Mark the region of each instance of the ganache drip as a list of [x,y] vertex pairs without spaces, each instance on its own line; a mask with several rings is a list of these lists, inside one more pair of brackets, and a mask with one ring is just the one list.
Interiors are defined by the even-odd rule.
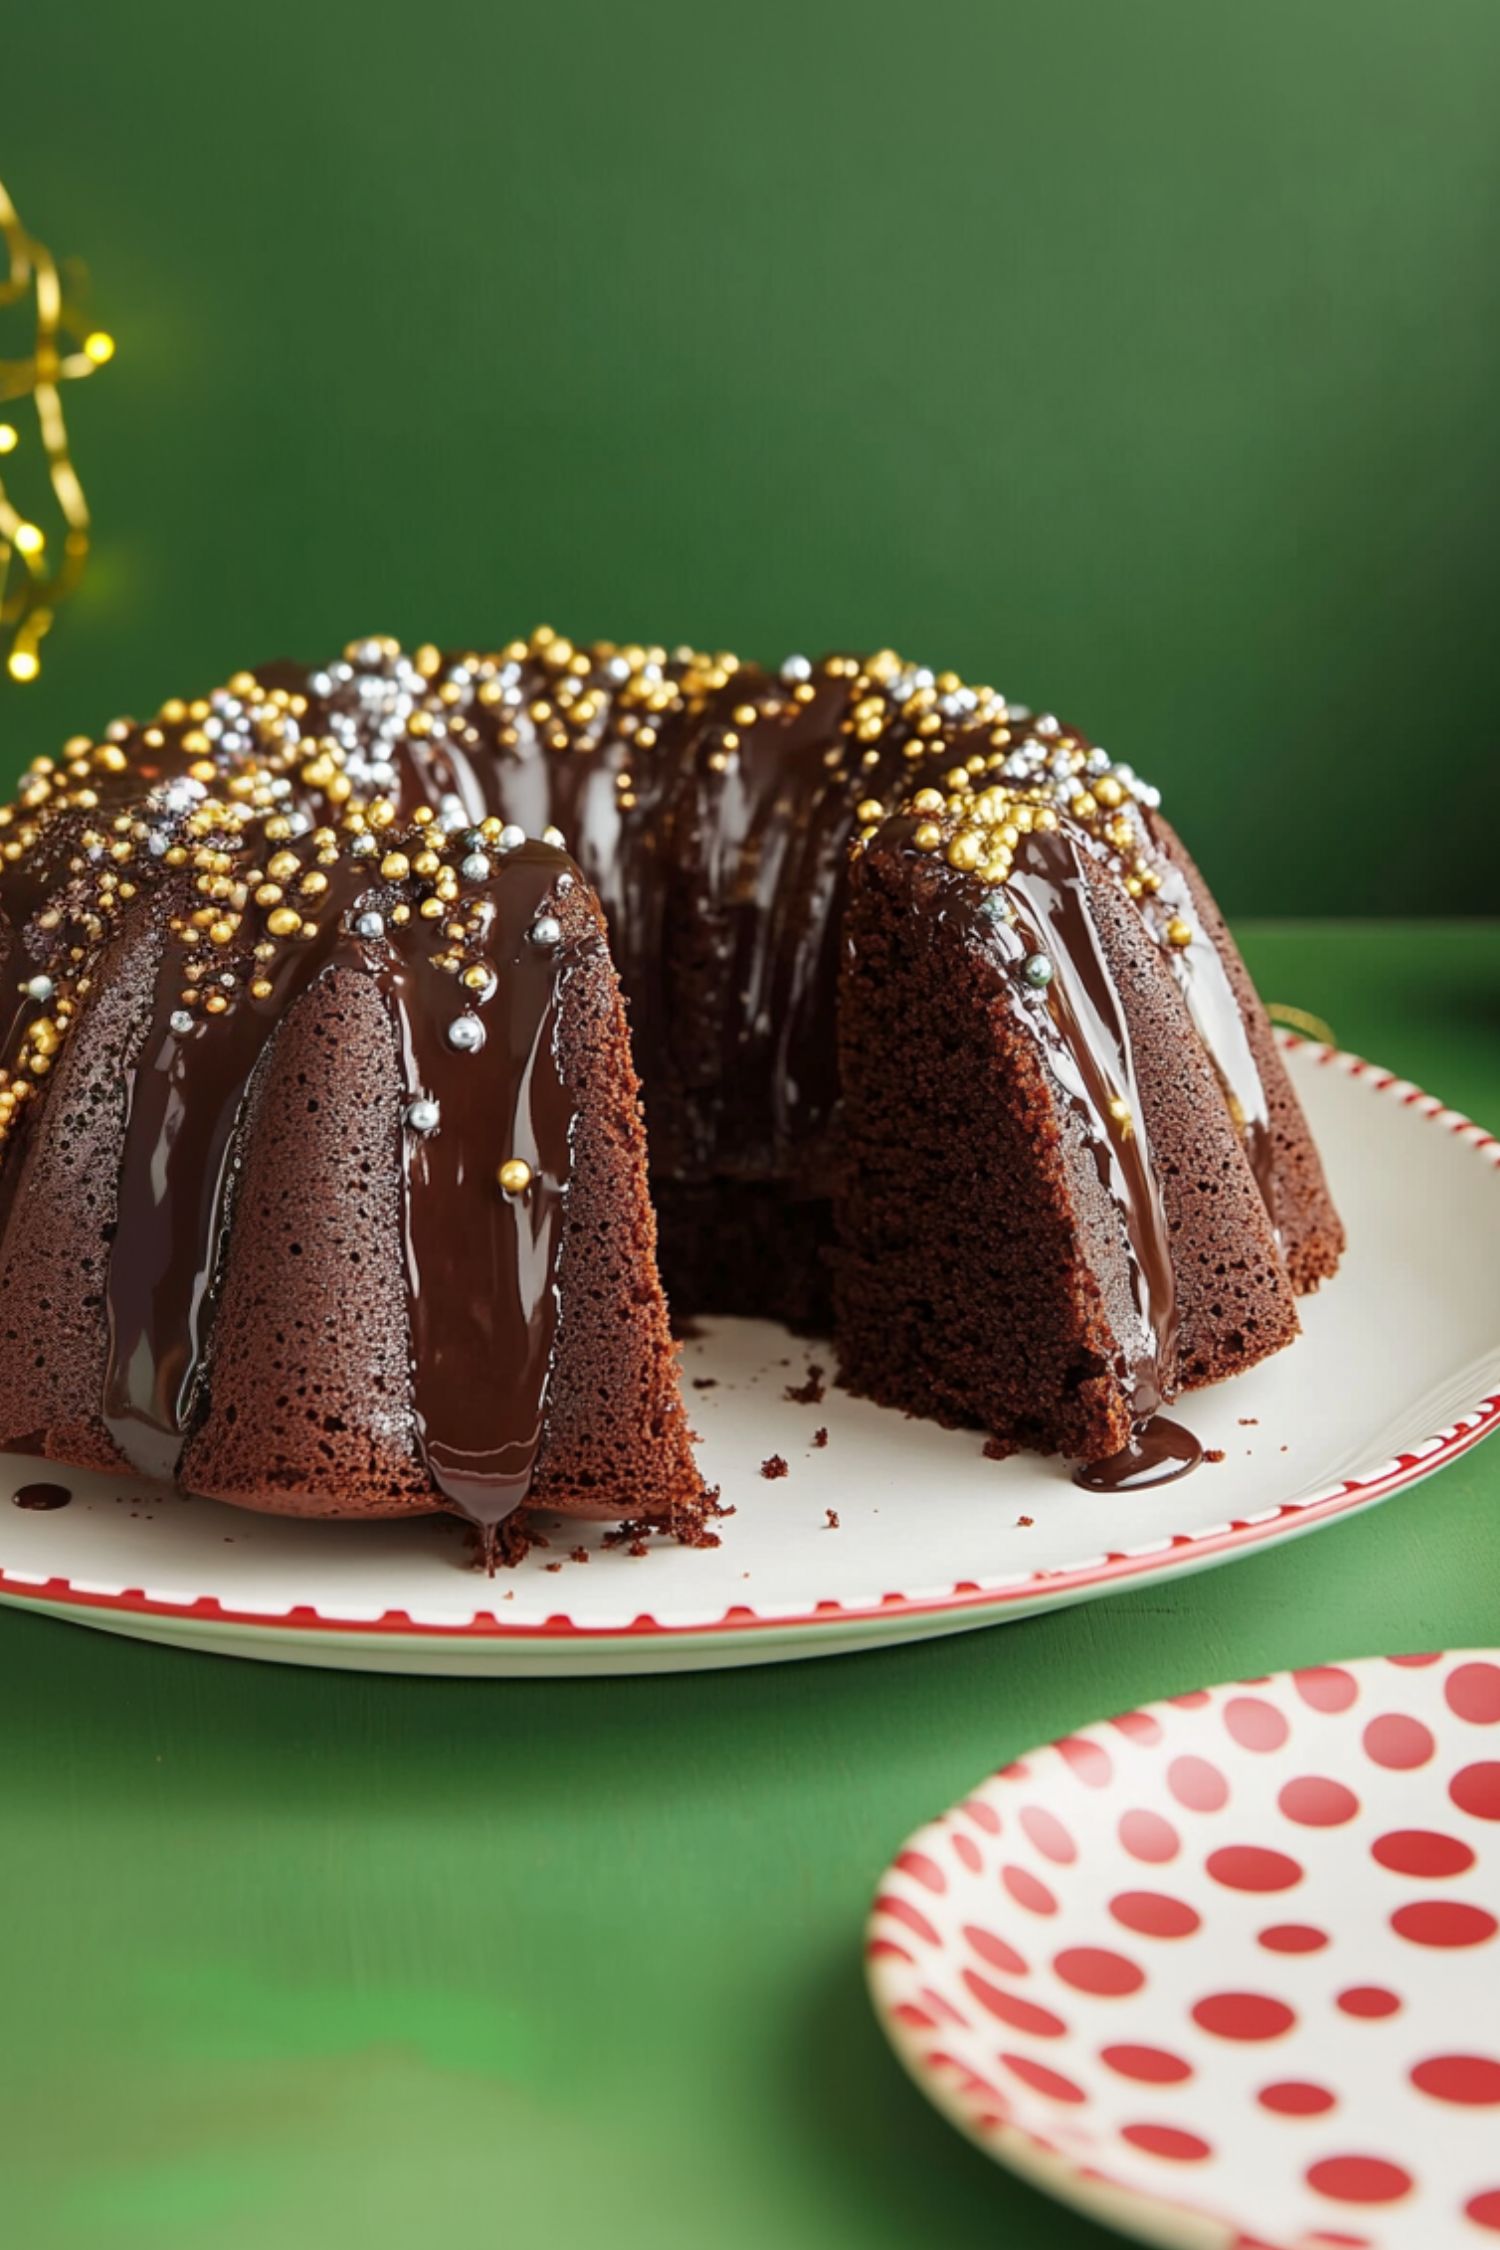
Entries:
[[1157,1413],[1136,1429],[1128,1445],[1114,1456],[1074,1467],[1071,1480],[1083,1489],[1104,1495],[1143,1490],[1169,1483],[1192,1472],[1204,1458],[1201,1444],[1190,1431]]
[[1232,1120],[1236,1126],[1279,1247],[1282,1241],[1278,1192],[1279,1164],[1265,1087],[1253,1053],[1242,1009],[1236,999],[1223,958],[1203,926],[1189,885],[1181,870],[1164,860],[1161,900],[1176,921],[1189,933],[1188,943],[1165,949],[1190,1016],[1221,1087]]
[[[430,1135],[410,1136],[404,1178],[404,1228],[413,1356],[413,1397],[418,1446],[434,1480],[455,1507],[488,1534],[525,1503],[531,1489],[543,1433],[561,1303],[560,1262],[576,1109],[562,1075],[559,1038],[566,987],[585,961],[603,949],[597,933],[555,946],[537,942],[537,916],[560,882],[555,854],[524,845],[507,864],[487,948],[500,980],[496,1006],[478,1052],[455,1050],[438,995],[420,995],[409,972],[389,985],[409,1084],[437,1102],[440,1123]],[[497,1135],[529,1177],[522,1192],[501,1192],[493,1158]]]
[[[559,1311],[558,1273],[574,1113],[558,1060],[559,1007],[567,980],[600,943],[596,934],[564,943],[559,923],[547,932],[542,909],[573,881],[562,853],[529,841],[508,851],[469,893],[469,929],[489,975],[472,988],[437,963],[429,921],[394,918],[392,884],[359,858],[339,857],[325,868],[316,917],[218,1016],[182,1010],[183,946],[169,935],[157,971],[151,1021],[128,1070],[117,1227],[106,1284],[109,1342],[103,1419],[120,1451],[144,1476],[176,1479],[211,1362],[209,1346],[243,1138],[260,1074],[272,1066],[278,1031],[323,979],[350,972],[375,981],[389,1012],[402,1064],[404,1122],[401,1180],[416,1447],[436,1486],[456,1509],[489,1532],[528,1498],[543,1429]],[[496,1178],[499,1161],[525,1166],[525,1189],[507,1193]],[[304,844],[291,853],[304,876],[319,860]]]
[[[1138,1426],[1146,1424],[1169,1394],[1176,1364],[1176,1302],[1169,1228],[1149,1141],[1130,1034],[1090,908],[1088,882],[1079,848],[1067,834],[1055,831],[1024,837],[996,912],[981,911],[974,926],[1012,972],[1017,1007],[1031,1035],[1040,1041],[1051,1073],[1080,1127],[1103,1189],[1118,1213],[1127,1278],[1135,1315],[1134,1334],[1118,1337],[1122,1357],[1118,1371]],[[1050,971],[1046,986],[1028,990],[1014,973],[1027,958],[1042,958]]]

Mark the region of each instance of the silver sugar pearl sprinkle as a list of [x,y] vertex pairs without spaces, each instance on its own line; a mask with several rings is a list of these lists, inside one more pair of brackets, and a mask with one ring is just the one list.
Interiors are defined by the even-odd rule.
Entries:
[[431,1099],[423,1097],[411,1101],[405,1113],[405,1122],[415,1133],[429,1134],[437,1128],[440,1117],[439,1103]]
[[472,851],[465,856],[460,864],[460,872],[466,880],[477,883],[485,881],[492,873],[490,859],[482,852]]
[[385,923],[381,914],[374,911],[365,911],[358,916],[355,923],[356,931],[361,937],[372,940],[381,938],[385,933]]
[[528,932],[529,941],[541,947],[553,947],[560,943],[562,935],[561,925],[557,918],[549,915],[540,916]]
[[548,825],[543,831],[543,841],[549,846],[559,849],[564,848],[565,840],[562,831],[554,825]]
[[54,980],[47,975],[39,974],[28,981],[24,988],[28,997],[34,1001],[44,1003],[52,998],[55,988]]
[[174,1034],[185,1035],[193,1029],[194,1018],[187,1010],[180,1009],[173,1012],[169,1019],[170,1027]]
[[781,667],[781,676],[789,682],[804,682],[810,678],[812,667],[808,658],[800,653],[786,657]]
[[497,840],[498,848],[503,852],[509,852],[516,849],[526,841],[526,834],[524,829],[513,823],[507,823],[502,829]]
[[375,837],[367,832],[362,832],[355,835],[350,848],[355,855],[363,857],[373,855],[378,848]]
[[1038,990],[1045,989],[1052,981],[1054,973],[1052,961],[1044,953],[1036,953],[1027,958],[1023,967],[1023,976],[1028,984]]
[[471,1052],[476,1050],[483,1044],[485,1036],[484,1025],[477,1016],[467,1014],[454,1020],[448,1029],[447,1037],[451,1046],[460,1051]]

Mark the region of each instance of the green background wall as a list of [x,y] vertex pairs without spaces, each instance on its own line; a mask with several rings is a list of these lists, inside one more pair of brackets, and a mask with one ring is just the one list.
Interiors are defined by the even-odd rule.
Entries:
[[577,634],[691,639],[756,655],[884,642],[1065,710],[1160,783],[1232,912],[1365,913],[1492,910],[1497,498],[1500,494],[1500,11],[1491,0],[910,0],[483,6],[479,0],[72,0],[9,12],[0,71],[0,170],[36,230],[87,259],[120,359],[72,402],[102,536],[95,572],[30,690],[0,684],[0,766],[272,652],[320,655],[360,630],[483,642],[545,618]]

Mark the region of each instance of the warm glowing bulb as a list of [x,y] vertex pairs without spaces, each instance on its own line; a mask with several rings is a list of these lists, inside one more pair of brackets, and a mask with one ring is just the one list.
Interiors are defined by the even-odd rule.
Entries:
[[0,455],[7,454],[13,451],[18,441],[18,434],[14,426],[7,423],[0,423]]
[[13,539],[14,546],[22,555],[33,556],[40,553],[45,543],[45,535],[39,527],[31,522],[23,521],[16,528]]
[[40,669],[39,660],[33,651],[15,648],[8,659],[8,669],[11,676],[19,682],[29,682],[36,678]]
[[102,366],[113,358],[116,348],[115,340],[109,333],[102,331],[93,331],[84,339],[83,348],[86,355],[95,365]]

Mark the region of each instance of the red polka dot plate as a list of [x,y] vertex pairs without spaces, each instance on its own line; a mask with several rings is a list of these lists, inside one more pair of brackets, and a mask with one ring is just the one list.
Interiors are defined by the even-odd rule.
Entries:
[[1012,1764],[908,1843],[885,1876],[869,1922],[869,1975],[876,2008],[901,2059],[923,2091],[981,2147],[1049,2192],[1138,2240],[1192,2250],[1475,2250],[1500,2241],[1500,1651],[1371,1659],[1195,1692],[1097,1725]]
[[[1226,1560],[1366,1508],[1443,1467],[1500,1422],[1500,1142],[1412,1086],[1354,1058],[1288,1040],[1291,1066],[1350,1232],[1346,1268],[1306,1306],[1297,1344],[1236,1382],[1193,1396],[1178,1409],[1214,1457],[1183,1481],[1132,1494],[1096,1495],[1074,1488],[1063,1465],[1034,1458],[988,1462],[974,1433],[945,1431],[851,1399],[831,1386],[832,1356],[760,1323],[712,1322],[685,1347],[684,1371],[705,1474],[733,1508],[712,1551],[608,1545],[601,1527],[547,1526],[550,1543],[490,1582],[469,1568],[463,1527],[446,1518],[363,1526],[284,1521],[0,1456],[0,1597],[86,1624],[226,1653],[357,1668],[475,1675],[692,1669],[836,1653],[993,1623]],[[67,1489],[65,1507],[6,1504],[37,1482]]]

